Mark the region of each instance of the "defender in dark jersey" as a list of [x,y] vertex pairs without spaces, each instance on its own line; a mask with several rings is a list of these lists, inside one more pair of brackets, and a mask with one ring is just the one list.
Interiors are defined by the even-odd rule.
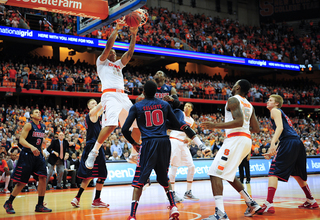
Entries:
[[275,211],[273,205],[273,199],[277,188],[278,180],[287,182],[290,176],[294,177],[306,195],[307,201],[303,204],[299,206],[299,208],[314,209],[319,207],[316,201],[311,194],[311,192],[307,183],[306,158],[306,153],[304,144],[301,141],[299,136],[294,129],[290,120],[283,112],[280,108],[282,107],[283,101],[282,97],[278,95],[270,95],[267,106],[271,114],[271,122],[275,131],[274,135],[271,141],[271,145],[267,153],[262,155],[267,159],[274,155],[270,168],[269,173],[268,193],[266,202],[258,213],[262,214],[265,212],[273,214]]
[[[155,97],[163,100],[168,102],[172,108],[177,119],[178,119],[179,123],[180,126],[178,128],[168,120],[166,122],[168,129],[179,130],[185,132],[188,137],[188,138],[192,139],[195,144],[202,150],[204,150],[203,154],[205,154],[211,149],[202,149],[204,145],[196,134],[194,130],[188,125],[186,123],[184,120],[184,116],[183,112],[180,108],[179,110],[180,102],[177,93],[176,89],[173,87],[165,84],[165,80],[166,76],[164,72],[162,71],[157,71],[157,73],[153,77],[157,85],[157,90],[155,94]],[[142,100],[144,96],[142,93],[137,99],[137,101]]]
[[102,107],[101,103],[97,104],[96,100],[90,99],[87,104],[89,110],[89,114],[86,116],[85,123],[87,133],[86,136],[86,145],[84,149],[80,163],[79,169],[77,175],[81,179],[83,179],[79,190],[77,195],[71,202],[72,205],[76,207],[80,207],[80,198],[83,192],[93,178],[98,178],[96,185],[96,193],[95,198],[92,204],[92,208],[106,208],[110,205],[102,202],[100,196],[104,181],[107,177],[107,170],[106,165],[105,154],[102,147],[99,150],[99,154],[95,160],[93,169],[89,169],[85,166],[85,162],[97,139],[101,130],[101,121]]
[[12,202],[21,191],[28,182],[31,175],[37,175],[39,179],[38,189],[38,203],[35,209],[36,212],[51,212],[52,210],[47,208],[43,205],[44,197],[46,189],[46,181],[47,173],[45,159],[43,155],[41,146],[45,132],[45,125],[39,122],[42,120],[41,116],[41,112],[37,109],[33,109],[30,114],[32,121],[25,124],[25,126],[23,127],[19,141],[19,146],[22,150],[20,154],[19,159],[15,168],[12,174],[11,179],[15,180],[18,182],[12,192],[9,199],[5,202],[4,207],[8,214],[16,214],[12,206]]
[[[157,85],[152,81],[148,81],[144,87],[144,91],[145,99],[137,103],[131,107],[129,114],[122,128],[122,132],[125,137],[134,147],[139,152],[139,156],[136,170],[132,185],[134,187],[133,194],[133,200],[131,208],[131,213],[127,220],[135,220],[135,217],[139,199],[142,193],[142,188],[146,183],[153,169],[155,170],[159,184],[163,186],[165,190],[170,203],[170,214],[169,219],[179,219],[179,213],[175,203],[171,186],[169,182],[168,173],[171,151],[171,146],[169,138],[166,132],[167,131],[166,120],[169,119],[174,124],[178,125],[179,123],[168,103],[154,97],[157,87]],[[138,144],[133,139],[129,130],[135,119],[141,132],[142,145],[140,149]]]

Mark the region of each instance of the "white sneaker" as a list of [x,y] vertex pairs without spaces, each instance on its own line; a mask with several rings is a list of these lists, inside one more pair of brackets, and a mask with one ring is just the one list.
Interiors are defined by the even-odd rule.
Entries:
[[230,220],[227,215],[225,211],[224,213],[216,207],[215,208],[215,214],[208,217],[209,218],[201,219],[204,220]]
[[179,214],[180,216],[177,206],[170,206],[169,209],[170,209],[170,213],[169,220],[179,220]]
[[174,201],[177,203],[179,203],[183,201],[183,199],[178,196],[175,191],[173,191]]
[[131,154],[127,160],[127,162],[135,164],[137,164],[138,160],[138,154]]
[[254,201],[250,202],[246,202],[246,203],[248,207],[245,212],[244,214],[246,217],[250,217],[257,213],[261,208],[261,206],[259,205]]
[[75,197],[71,202],[72,206],[76,207],[80,207],[79,201],[80,203],[80,201],[81,200]]
[[88,156],[86,162],[85,160],[85,165],[88,169],[92,169],[94,167],[94,163],[96,159],[96,158],[98,155],[98,151],[96,152],[93,150],[91,150]]
[[200,199],[198,198],[193,195],[191,190],[187,191],[186,191],[184,195],[184,199],[189,199],[190,200],[197,201]]

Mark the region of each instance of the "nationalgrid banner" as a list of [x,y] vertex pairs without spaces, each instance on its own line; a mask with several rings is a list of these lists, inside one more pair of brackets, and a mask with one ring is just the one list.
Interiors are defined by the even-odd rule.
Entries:
[[[125,162],[119,162],[114,163],[106,163],[108,171],[108,176],[105,182],[105,185],[124,184],[131,183],[133,179],[135,172],[136,165]],[[259,159],[252,158],[250,161],[250,171],[251,177],[258,176],[267,176],[268,174],[269,168],[271,164],[271,160]],[[213,160],[207,159],[194,159],[195,168],[195,172],[194,179],[196,180],[205,179],[209,179],[209,176],[207,174]],[[314,157],[310,158],[307,158],[307,173],[320,173],[320,157]],[[180,167],[177,172],[176,180],[181,181],[186,181],[188,171],[187,167]],[[156,175],[154,170],[151,175],[151,181],[156,181]],[[237,170],[237,176],[240,174]]]
[[[205,53],[174,49],[164,48],[152,46],[141,45],[137,44],[135,47],[135,52],[139,52],[148,54],[152,54],[170,57],[186,58],[194,60],[201,60],[241,65],[256,67],[260,67],[276,69],[280,69],[294,71],[300,71],[300,65],[296,64],[276,62],[272,61],[258,60],[239,57],[228,56]],[[37,40],[45,42],[50,42],[62,44],[76,45],[85,47],[89,47],[104,48],[107,41],[105,40],[68,35],[46,32],[25,29],[15,28],[4,26],[0,26],[0,35],[8,37],[14,37],[22,39]],[[129,46],[129,43],[119,42],[115,42],[114,47],[117,50],[128,50]]]

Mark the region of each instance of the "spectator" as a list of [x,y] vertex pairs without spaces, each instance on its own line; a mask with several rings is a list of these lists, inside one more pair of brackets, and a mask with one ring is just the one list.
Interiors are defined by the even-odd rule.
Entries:
[[110,156],[109,160],[114,161],[120,160],[120,156],[119,158],[117,151],[113,151],[113,153],[111,157]]
[[10,174],[8,166],[6,160],[4,158],[5,154],[4,153],[0,153],[0,181],[4,181],[5,182],[5,186],[3,190],[4,193],[10,193],[10,190],[9,192],[8,188],[10,181]]
[[63,189],[67,189],[67,176],[71,176],[71,188],[77,188],[76,183],[76,172],[75,165],[72,166],[70,165],[71,163],[69,159],[69,153],[67,152],[65,153],[64,162],[64,166],[63,183]]
[[201,150],[199,148],[196,153],[193,157],[193,158],[198,159],[204,158],[203,157],[203,155]]
[[122,155],[122,148],[120,144],[118,139],[116,139],[115,138],[114,143],[111,147],[111,152],[114,157],[114,153],[116,150],[117,154],[118,155]]

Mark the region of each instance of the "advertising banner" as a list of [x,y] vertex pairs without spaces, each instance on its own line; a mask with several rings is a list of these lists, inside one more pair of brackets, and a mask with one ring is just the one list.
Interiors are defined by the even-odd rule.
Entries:
[[109,13],[108,1],[102,0],[9,0],[5,1],[1,1],[7,5],[19,7],[28,8],[39,10],[65,14],[84,17],[88,17],[102,20],[107,18]]
[[[131,183],[133,179],[135,172],[136,165],[125,162],[120,163],[106,163],[108,171],[108,176],[105,182],[105,185],[124,184]],[[258,176],[267,176],[269,169],[272,160],[258,159],[252,158],[250,161],[250,171],[251,177]],[[195,173],[194,178],[195,180],[204,179],[209,179],[207,173],[213,161],[209,159],[198,159],[194,160],[195,168]],[[307,159],[307,173],[320,173],[320,157],[311,157]],[[181,181],[186,181],[188,171],[187,167],[179,167],[177,171],[176,180]],[[156,181],[156,175],[154,171],[153,171],[150,177],[152,181]],[[237,170],[237,176],[240,174]]]

